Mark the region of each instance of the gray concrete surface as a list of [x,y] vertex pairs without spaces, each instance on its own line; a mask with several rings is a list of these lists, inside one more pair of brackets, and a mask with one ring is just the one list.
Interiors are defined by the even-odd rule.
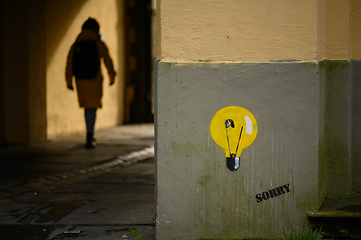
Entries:
[[1,146],[0,151],[1,163],[0,206],[0,223],[1,239],[11,240],[22,239],[114,239],[136,239],[130,235],[129,228],[136,228],[143,237],[155,239],[154,211],[155,207],[154,196],[154,155],[153,140],[154,136],[153,125],[143,125],[123,126],[101,130],[96,133],[98,145],[95,150],[85,150],[83,140],[85,136],[81,134],[54,138],[45,143],[22,146]]
[[[321,206],[323,200],[320,194],[318,154],[319,148],[319,122],[320,80],[318,64],[311,62],[237,63],[203,62],[183,63],[159,61],[157,65],[157,79],[155,83],[155,109],[157,189],[157,239],[222,239],[283,238],[283,228],[288,232],[307,223],[307,211],[317,209]],[[229,106],[237,106],[248,110],[255,117],[258,128],[257,135],[252,144],[243,150],[238,170],[234,173],[227,168],[226,157],[227,146],[221,146],[214,140],[210,131],[210,124],[217,112]],[[290,186],[286,194],[266,195],[259,202],[259,196],[283,185]],[[219,136],[225,133],[224,122],[231,117],[224,116],[223,123],[218,125]],[[243,126],[243,121],[234,122]]]

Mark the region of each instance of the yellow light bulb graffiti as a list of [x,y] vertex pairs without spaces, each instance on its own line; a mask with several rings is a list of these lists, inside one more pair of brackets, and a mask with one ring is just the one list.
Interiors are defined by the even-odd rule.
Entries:
[[214,140],[218,145],[224,149],[227,162],[227,167],[232,171],[236,171],[240,166],[240,159],[242,150],[252,144],[257,134],[257,124],[256,120],[252,114],[247,110],[241,107],[235,106],[229,106],[218,111],[214,116],[211,122],[210,127],[210,131],[212,136]]

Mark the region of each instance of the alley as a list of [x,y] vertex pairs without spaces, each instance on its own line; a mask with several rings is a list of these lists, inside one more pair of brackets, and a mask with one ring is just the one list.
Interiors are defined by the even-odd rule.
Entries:
[[120,127],[102,130],[97,133],[98,145],[96,149],[89,151],[83,150],[81,135],[76,135],[53,139],[46,143],[24,147],[14,146],[0,149],[1,162],[0,219],[1,239],[11,240],[24,239],[133,239],[129,232],[129,228],[136,228],[143,237],[155,238],[154,213],[154,161],[153,142],[154,134],[152,125]]

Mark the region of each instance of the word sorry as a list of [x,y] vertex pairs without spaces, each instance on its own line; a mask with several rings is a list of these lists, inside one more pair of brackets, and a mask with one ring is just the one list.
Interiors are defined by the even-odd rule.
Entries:
[[290,184],[285,184],[287,185],[280,186],[274,189],[269,190],[268,192],[266,191],[261,194],[257,194],[256,196],[257,202],[261,202],[263,200],[268,200],[270,198],[276,197],[286,193],[289,192],[290,192],[289,185]]

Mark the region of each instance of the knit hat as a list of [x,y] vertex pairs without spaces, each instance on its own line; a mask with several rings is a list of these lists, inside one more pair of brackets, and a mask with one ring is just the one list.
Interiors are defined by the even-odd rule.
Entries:
[[94,19],[93,18],[89,18],[89,19],[85,21],[82,27],[82,30],[87,29],[91,30],[98,34],[99,34],[99,26],[98,22]]

